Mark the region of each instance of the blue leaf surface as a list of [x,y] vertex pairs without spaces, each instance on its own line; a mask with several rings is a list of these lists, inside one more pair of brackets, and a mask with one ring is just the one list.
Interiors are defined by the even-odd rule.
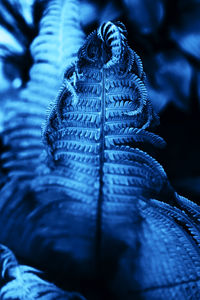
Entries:
[[[152,108],[145,85],[145,75],[140,57],[128,45],[126,27],[120,22],[106,22],[88,36],[78,53],[76,61],[76,50],[65,51],[65,42],[61,56],[54,56],[57,49],[56,42],[66,24],[74,24],[72,19],[65,20],[64,16],[69,4],[76,16],[77,1],[68,1],[61,12],[59,1],[49,1],[41,21],[39,34],[33,42],[31,49],[35,60],[30,75],[30,81],[19,99],[10,104],[4,135],[4,143],[8,147],[3,155],[4,165],[8,172],[8,181],[1,190],[0,215],[0,224],[3,229],[0,235],[0,242],[8,246],[25,259],[46,269],[50,272],[64,274],[67,288],[74,286],[82,293],[92,299],[96,297],[114,299],[199,299],[200,260],[199,241],[199,207],[188,200],[175,193],[162,166],[148,152],[149,143],[154,147],[164,147],[164,141],[157,135],[151,132],[158,123],[158,118]],[[68,67],[65,71],[63,84],[57,96],[50,106],[42,133],[44,145],[40,144],[39,126],[44,118],[44,110],[56,91],[65,63]],[[8,250],[4,248],[11,261],[3,258],[5,270],[16,271],[17,264]],[[42,281],[42,286],[38,285],[39,278],[34,274],[25,282],[29,285],[36,281],[35,289],[50,286]],[[2,291],[17,289],[19,282],[17,275],[14,280],[6,284]],[[84,35],[78,25],[76,41],[78,46]],[[38,82],[42,82],[46,89],[38,91]],[[21,267],[21,278],[27,272]],[[60,30],[60,15],[63,22]],[[39,157],[45,147],[44,156]],[[64,62],[59,66],[61,57]],[[70,67],[67,61],[72,61]],[[71,34],[70,41],[74,40]],[[18,297],[23,299],[24,295]]]

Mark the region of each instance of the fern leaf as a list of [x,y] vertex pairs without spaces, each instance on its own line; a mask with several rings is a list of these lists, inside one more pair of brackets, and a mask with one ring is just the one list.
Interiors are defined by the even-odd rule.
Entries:
[[[102,25],[88,37],[78,53],[78,59],[65,70],[63,84],[57,97],[50,107],[43,130],[43,138],[46,153],[41,166],[37,170],[37,175],[31,182],[31,186],[21,189],[16,175],[1,191],[0,224],[5,229],[1,234],[1,241],[35,264],[41,264],[51,270],[62,270],[69,283],[73,285],[75,281],[78,287],[85,290],[91,295],[91,281],[100,288],[101,296],[105,289],[115,299],[199,299],[200,274],[199,229],[199,208],[185,199],[178,196],[171,187],[164,169],[154,158],[139,148],[143,143],[150,143],[154,146],[164,146],[163,139],[150,132],[158,120],[152,109],[144,83],[145,77],[141,61],[136,53],[128,47],[126,30],[123,24],[109,22]],[[19,160],[29,158],[29,150],[26,154],[17,152]],[[9,167],[11,152],[7,152],[4,157]],[[7,129],[12,141],[17,138],[12,130]],[[27,130],[19,126],[17,129],[28,135]],[[24,138],[18,145],[26,146]]]
[[[111,279],[105,276],[112,293],[120,299],[131,299],[139,297],[146,299],[172,299],[177,293],[178,297],[190,297],[191,289],[194,288],[191,299],[195,299],[194,295],[199,296],[199,231],[195,217],[197,208],[181,200],[176,201],[176,195],[170,185],[162,166],[153,158],[142,150],[137,149],[144,143],[150,143],[156,146],[163,146],[165,142],[161,138],[149,131],[157,122],[157,118],[152,109],[144,83],[144,74],[141,61],[136,53],[128,47],[125,27],[121,24],[109,22],[104,24],[96,31],[89,35],[83,47],[79,50],[78,59],[74,66],[65,73],[64,84],[60,93],[47,119],[43,134],[43,138],[46,146],[47,160],[50,167],[48,173],[42,173],[37,177],[32,186],[36,191],[44,194],[48,191],[53,193],[56,189],[65,195],[66,205],[72,209],[65,214],[71,219],[78,217],[82,220],[84,237],[90,240],[90,247],[94,247],[95,251],[96,272],[108,272],[112,274]],[[117,244],[116,248],[119,252],[114,259],[108,249],[112,242]],[[85,247],[82,236],[78,228],[79,246],[85,254]],[[52,206],[52,202],[46,196],[44,205],[44,209]],[[119,290],[118,285],[126,286],[125,290]],[[175,208],[170,205],[163,202],[176,203]],[[72,83],[73,90],[67,85],[66,81]],[[37,216],[44,213],[38,209],[36,213]],[[112,273],[113,264],[116,268],[116,274]],[[154,196],[157,200],[156,204],[151,200]],[[72,81],[76,72],[76,82]],[[178,261],[177,271],[173,271]],[[185,207],[183,213],[179,207]],[[71,241],[68,233],[67,241]],[[88,230],[89,225],[93,235]],[[93,118],[88,116],[93,113]]]
[[[59,1],[55,0],[49,1],[44,5],[39,7],[35,4],[35,9],[43,8],[39,26],[39,32],[28,49],[29,52],[33,58],[33,65],[30,71],[30,79],[25,88],[21,90],[20,95],[15,99],[7,103],[4,126],[4,136],[3,143],[6,148],[10,149],[9,154],[5,153],[2,156],[2,161],[3,167],[8,173],[8,177],[21,177],[24,184],[30,182],[31,174],[34,178],[34,173],[39,161],[43,148],[41,141],[41,126],[45,119],[45,112],[50,102],[54,99],[62,77],[67,61],[74,58],[84,35],[78,23],[78,1],[67,1],[63,3]],[[18,22],[23,26],[19,12],[15,12],[12,5],[9,2],[3,1],[13,18],[19,18]],[[72,32],[74,39],[70,39],[68,34],[67,38],[62,38],[66,32]],[[68,45],[73,44],[72,50]]]
[[[128,145],[132,142],[140,143],[149,142],[156,146],[162,146],[164,142],[161,138],[145,130],[150,124],[156,122],[151,110],[143,80],[144,75],[141,62],[138,56],[129,47],[127,43],[127,33],[123,24],[119,22],[114,23],[108,22],[101,26],[98,30],[89,35],[85,43],[79,51],[79,58],[75,65],[70,68],[66,71],[62,88],[58,96],[47,117],[46,124],[43,131],[43,139],[47,147],[47,153],[51,154],[48,160],[53,160],[56,165],[55,169],[55,173],[50,173],[46,179],[40,178],[40,182],[45,182],[45,186],[60,182],[59,186],[66,185],[68,195],[70,186],[74,186],[73,190],[80,193],[82,189],[84,200],[93,190],[96,200],[98,203],[98,197],[104,197],[103,186],[103,181],[105,186],[108,175],[103,173],[103,167],[106,162],[105,154],[115,149],[117,154],[118,146]],[[94,161],[94,167],[99,167],[99,173],[91,182],[91,188],[85,189],[81,185],[88,185],[89,181],[83,176],[81,184],[75,184],[79,175],[76,176],[76,172],[71,173],[71,171],[63,166],[68,165],[70,159],[72,165],[76,166],[76,161],[81,162],[84,166],[86,162],[89,175],[92,171],[92,161]],[[127,155],[127,160],[126,165],[131,167],[132,160]],[[86,114],[93,115],[94,120],[86,118]],[[62,172],[65,173],[65,179],[61,180]],[[72,83],[73,76],[76,76],[76,82]],[[130,126],[131,122],[135,125],[136,129]],[[118,132],[116,132],[116,126],[120,126]],[[61,163],[63,167],[62,170],[58,167]],[[112,96],[113,102],[109,103]],[[99,182],[95,187],[94,182]],[[40,190],[40,185],[35,188]],[[151,187],[148,183],[144,185]],[[115,60],[120,64],[116,65]],[[124,89],[127,91],[124,96]],[[120,152],[124,152],[123,147]],[[120,167],[125,169],[125,165]],[[74,194],[71,191],[70,196]],[[147,158],[147,166],[149,163]]]
[[[174,297],[190,299],[199,298],[200,272],[200,250],[199,245],[200,233],[196,223],[187,214],[176,207],[154,199],[150,199],[146,202],[139,202],[141,216],[144,218],[142,223],[141,232],[141,249],[142,261],[143,271],[142,277],[140,283],[140,291],[135,292],[145,299],[157,297],[159,299],[169,298],[174,299]],[[188,207],[194,205],[188,201]],[[147,273],[151,270],[151,276]]]
[[86,299],[77,293],[71,292],[66,292],[57,287],[53,284],[46,281],[39,277],[41,272],[31,267],[26,266],[18,264],[18,263],[14,255],[6,246],[0,245],[0,251],[1,273],[1,280],[4,280],[5,284],[0,291],[0,296],[2,300],[14,299],[25,300],[29,299],[33,300],[40,299],[44,299],[48,300],[59,299],[67,300],[77,299],[84,300],[82,299]]

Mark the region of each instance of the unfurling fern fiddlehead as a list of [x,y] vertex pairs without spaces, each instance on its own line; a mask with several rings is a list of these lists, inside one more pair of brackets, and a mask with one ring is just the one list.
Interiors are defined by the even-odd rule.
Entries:
[[[127,164],[135,158],[140,164],[151,160],[152,167],[147,162],[145,167],[158,172],[158,178],[162,172],[164,179],[166,175],[161,171],[161,167],[140,150],[135,148],[132,144],[149,142],[156,146],[163,146],[164,142],[160,137],[145,129],[157,123],[157,119],[152,110],[147,94],[144,82],[144,74],[141,62],[136,54],[128,47],[124,27],[121,23],[114,24],[109,21],[107,25],[103,24],[97,32],[93,32],[87,39],[83,47],[79,50],[78,61],[66,71],[62,90],[59,95],[43,129],[43,139],[46,145],[50,160],[54,160],[55,166],[62,164],[65,175],[65,188],[72,197],[88,200],[95,197],[99,200],[99,195],[113,199],[110,184],[121,180],[119,175],[116,181],[111,174],[110,163],[115,165],[117,161],[127,161],[125,165],[119,163],[118,168],[124,171],[127,176],[130,171]],[[78,170],[82,173],[81,184],[77,184]],[[87,179],[88,174],[93,176],[90,187],[88,187]],[[83,184],[87,184],[87,194],[81,192]],[[139,165],[133,181],[137,180],[140,172]],[[67,175],[72,169],[76,170],[70,177],[70,183]],[[73,192],[71,189],[71,180],[77,186]],[[121,179],[124,185],[128,180],[125,175]],[[103,189],[108,189],[110,193],[103,196]],[[76,82],[72,79],[76,75]],[[149,188],[153,186],[148,182]],[[106,175],[106,170],[111,175]],[[155,186],[159,189],[156,182]]]

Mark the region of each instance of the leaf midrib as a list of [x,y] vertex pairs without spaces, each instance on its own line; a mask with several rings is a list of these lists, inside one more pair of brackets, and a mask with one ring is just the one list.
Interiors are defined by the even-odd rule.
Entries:
[[96,233],[96,261],[97,269],[99,270],[101,263],[100,264],[101,258],[101,252],[102,232],[102,214],[103,194],[103,169],[104,161],[105,141],[105,131],[104,133],[105,123],[105,72],[103,67],[102,70],[102,88],[101,109],[101,127],[100,132],[101,130],[100,145],[100,158],[99,179],[99,194],[97,206],[97,212]]

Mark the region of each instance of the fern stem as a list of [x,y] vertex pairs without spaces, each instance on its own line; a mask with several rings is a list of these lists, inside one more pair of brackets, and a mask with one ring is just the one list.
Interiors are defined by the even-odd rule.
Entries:
[[96,225],[97,230],[96,237],[97,241],[96,242],[96,246],[97,266],[97,270],[99,270],[101,263],[100,265],[101,259],[101,243],[102,223],[102,214],[103,194],[103,190],[104,186],[103,177],[104,179],[103,169],[105,157],[104,153],[105,151],[105,131],[104,133],[105,127],[105,106],[106,108],[105,99],[105,72],[103,67],[102,72],[102,90],[101,111],[101,133],[100,146],[101,144],[100,151],[100,159],[99,180],[99,194],[97,212],[97,227]]

